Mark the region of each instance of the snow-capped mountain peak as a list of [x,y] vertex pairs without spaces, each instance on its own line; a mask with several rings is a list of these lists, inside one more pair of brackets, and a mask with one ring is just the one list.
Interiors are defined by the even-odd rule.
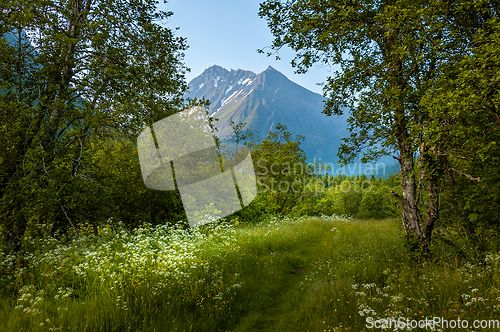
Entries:
[[227,70],[222,67],[214,65],[190,82],[187,97],[205,98],[211,100],[210,111],[210,116],[218,118],[216,134],[221,138],[228,138],[231,134],[230,121],[246,123],[246,128],[252,128],[257,130],[261,136],[265,135],[278,123],[285,124],[292,135],[300,135],[305,137],[302,147],[310,160],[314,158],[333,162],[337,160],[336,153],[342,137],[348,136],[346,118],[328,117],[322,113],[324,98],[320,95],[310,91],[291,81],[279,71],[270,66],[264,71],[258,74],[247,70]]

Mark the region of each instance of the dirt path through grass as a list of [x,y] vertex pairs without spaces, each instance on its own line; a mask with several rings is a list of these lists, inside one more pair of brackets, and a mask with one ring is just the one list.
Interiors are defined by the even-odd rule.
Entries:
[[[300,301],[304,294],[301,290],[301,283],[303,283],[308,272],[310,272],[314,264],[325,254],[324,249],[327,246],[332,244],[334,235],[330,230],[329,226],[319,221],[311,222],[311,228],[315,230],[309,234],[305,234],[295,237],[292,241],[287,243],[287,249],[276,252],[267,253],[260,258],[264,261],[278,261],[281,263],[278,270],[280,275],[274,276],[272,285],[269,285],[269,291],[253,307],[245,317],[241,317],[235,332],[252,331],[278,331],[281,326],[295,313],[294,304]],[[324,230],[318,233],[318,227]],[[299,331],[301,327],[297,327]]]

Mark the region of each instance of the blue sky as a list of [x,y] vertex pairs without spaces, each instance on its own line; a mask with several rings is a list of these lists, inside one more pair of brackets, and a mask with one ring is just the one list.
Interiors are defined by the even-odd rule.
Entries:
[[187,76],[187,82],[201,74],[207,68],[215,64],[219,65],[227,69],[243,69],[259,73],[263,71],[270,65],[281,72],[293,81],[312,91],[322,94],[322,88],[315,83],[324,82],[331,73],[329,68],[312,67],[307,74],[296,75],[290,63],[294,54],[290,49],[280,51],[281,61],[276,61],[274,56],[268,57],[264,54],[258,54],[256,50],[271,45],[273,38],[268,28],[265,20],[259,18],[257,14],[261,0],[169,0],[167,4],[161,2],[159,6],[160,10],[171,11],[175,14],[164,24],[169,28],[181,27],[175,34],[179,36],[186,37],[189,48],[185,53],[185,64],[192,70]]

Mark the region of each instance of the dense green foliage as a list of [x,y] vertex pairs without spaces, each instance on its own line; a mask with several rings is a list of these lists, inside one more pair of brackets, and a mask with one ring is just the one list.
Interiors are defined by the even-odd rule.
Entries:
[[497,15],[500,9],[498,1],[463,1],[456,5],[454,18],[455,24],[450,26],[450,35],[454,37],[444,41],[440,51],[443,57],[453,60],[439,63],[440,74],[434,78],[427,94],[423,99],[422,106],[430,112],[429,123],[425,135],[429,141],[429,145],[435,146],[435,155],[446,160],[446,174],[443,183],[441,201],[441,223],[451,229],[462,238],[469,238],[471,246],[462,246],[463,254],[478,254],[483,255],[488,251],[498,251],[500,242],[500,180],[499,176],[500,102],[499,96],[500,78],[498,74],[500,67],[500,21]]
[[248,206],[226,218],[190,230],[178,191],[153,191],[144,186],[136,145],[137,134],[146,126],[193,105],[209,106],[207,100],[184,100],[184,41],[159,23],[173,13],[157,12],[155,0],[84,0],[4,1],[0,11],[0,281],[0,331],[269,331],[321,331],[364,330],[366,319],[440,317],[469,319],[489,319],[500,311],[500,149],[500,113],[499,106],[500,38],[497,1],[360,1],[266,0],[259,14],[267,20],[275,38],[273,49],[290,46],[298,53],[292,64],[302,73],[315,63],[340,64],[343,70],[327,80],[325,114],[334,115],[349,106],[351,134],[339,152],[346,163],[362,152],[364,161],[393,153],[400,164],[400,173],[382,179],[370,175],[348,176],[331,171],[326,164],[309,164],[301,147],[304,137],[292,137],[284,125],[278,125],[263,138],[242,131],[243,125],[232,123],[236,148],[245,143],[252,153],[259,194]]
[[326,215],[346,215],[358,218],[368,218],[379,219],[399,216],[399,211],[397,207],[397,201],[390,195],[391,190],[397,190],[398,186],[398,181],[395,175],[391,175],[388,179],[376,178],[372,175],[369,179],[364,175],[351,177],[339,175],[333,176],[329,174],[315,177],[311,180],[305,189],[304,196],[293,210],[293,214],[298,216],[303,215],[315,216]]

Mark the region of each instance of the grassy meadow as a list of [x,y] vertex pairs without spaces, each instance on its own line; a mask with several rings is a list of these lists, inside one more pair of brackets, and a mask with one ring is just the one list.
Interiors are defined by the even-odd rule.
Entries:
[[[415,320],[437,316],[449,319],[468,319],[470,324],[476,319],[498,319],[500,308],[500,256],[488,255],[482,264],[473,265],[439,253],[434,261],[418,264],[408,258],[404,250],[401,222],[395,219],[374,220],[354,220],[347,217],[273,218],[259,224],[231,224],[225,221],[217,221],[189,230],[173,227],[142,227],[131,233],[112,220],[95,235],[85,235],[71,241],[61,242],[49,237],[32,242],[22,256],[11,256],[0,251],[1,294],[0,311],[0,331],[326,331],[357,331],[380,330],[367,328],[367,318],[379,319],[404,317]],[[418,328],[413,330],[452,331],[456,329]]]

